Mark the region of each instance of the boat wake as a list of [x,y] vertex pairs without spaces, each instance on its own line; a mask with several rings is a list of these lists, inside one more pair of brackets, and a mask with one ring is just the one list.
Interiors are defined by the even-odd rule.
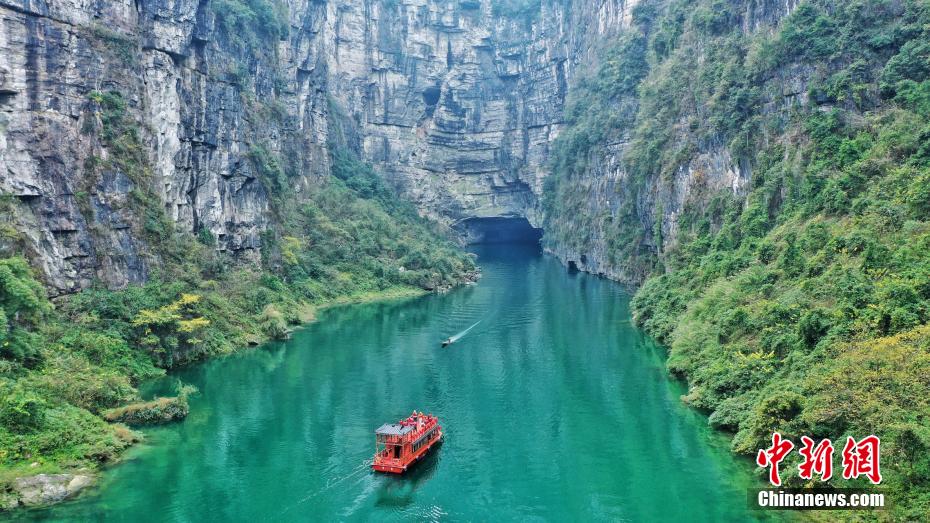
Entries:
[[361,464],[344,475],[334,478],[329,479],[325,485],[318,489],[309,493],[304,497],[293,504],[287,507],[279,513],[279,517],[300,505],[331,489],[336,486],[345,482],[351,479],[360,477],[363,473],[368,471],[372,464],[372,460],[368,459]]
[[447,339],[447,344],[455,343],[464,336],[472,329],[479,324],[483,320],[479,320],[464,330],[457,334]]

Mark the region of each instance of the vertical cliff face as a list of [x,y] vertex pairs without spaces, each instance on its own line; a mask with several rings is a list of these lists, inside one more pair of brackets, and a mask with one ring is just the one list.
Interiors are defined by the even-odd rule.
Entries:
[[591,48],[624,25],[630,9],[622,2],[583,2],[584,6],[546,1],[525,12],[506,13],[491,2],[438,2],[421,0],[394,3],[348,2],[329,7],[316,41],[323,43],[329,69],[329,92],[360,127],[360,146],[365,156],[431,216],[450,222],[476,217],[527,217],[536,222],[535,209],[546,171],[549,144],[557,136],[562,120],[565,97],[575,69],[591,60]]
[[[327,170],[325,97],[317,89],[298,85],[291,48],[276,40],[249,45],[230,41],[235,29],[218,30],[216,13],[207,3],[194,0],[138,2],[0,2],[0,61],[2,133],[0,140],[0,188],[6,196],[7,250],[26,250],[57,292],[71,292],[98,280],[113,288],[147,279],[160,260],[155,244],[164,240],[166,219],[179,232],[207,231],[217,238],[218,249],[256,260],[262,232],[271,226],[268,188],[259,181],[253,156],[257,147],[298,151],[293,161],[308,178],[323,176]],[[279,119],[266,116],[277,108],[284,113]]]
[[[824,73],[809,65],[792,64],[774,69],[759,85],[738,94],[732,80],[725,77],[727,67],[734,70],[748,62],[777,58],[754,55],[743,42],[771,37],[779,28],[779,23],[797,7],[799,1],[734,3],[716,13],[683,11],[680,2],[642,1],[637,18],[621,27],[606,55],[613,63],[586,71],[588,82],[575,91],[574,117],[563,127],[571,135],[561,141],[556,181],[549,188],[545,247],[555,255],[585,271],[636,284],[641,283],[659,263],[664,252],[677,247],[680,221],[686,213],[704,214],[720,194],[745,197],[752,180],[752,159],[759,151],[745,148],[745,143],[778,139],[769,129],[759,128],[754,136],[738,136],[719,121],[707,121],[727,103],[746,114],[756,110],[756,120],[787,121],[794,110],[807,104],[811,80]],[[732,47],[724,50],[708,44],[723,29],[736,31]],[[711,75],[718,75],[707,94],[703,85]],[[698,17],[713,27],[696,29]]]
[[349,2],[149,0],[139,1],[1,0],[0,11],[0,190],[3,194],[4,251],[28,253],[56,293],[72,292],[99,280],[112,288],[146,280],[160,264],[159,246],[174,232],[210,235],[219,249],[247,262],[258,260],[263,234],[275,228],[273,195],[260,160],[267,154],[282,156],[293,175],[289,190],[299,193],[329,176],[329,148],[353,148],[430,216],[452,225],[474,218],[525,217],[538,226],[537,202],[543,186],[550,144],[560,131],[564,101],[577,71],[593,64],[602,40],[629,24],[631,1],[542,2],[511,10],[493,1],[353,0]]

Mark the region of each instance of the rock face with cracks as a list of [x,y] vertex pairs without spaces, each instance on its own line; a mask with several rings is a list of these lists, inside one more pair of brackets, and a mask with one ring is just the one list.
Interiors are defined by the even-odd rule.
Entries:
[[525,217],[536,226],[550,143],[559,134],[565,98],[577,73],[594,62],[600,43],[629,23],[632,2],[529,2],[523,10],[510,11],[491,1],[379,0],[322,1],[81,0],[0,0],[0,217],[4,223],[0,247],[6,254],[25,252],[42,273],[53,295],[74,292],[99,281],[112,289],[147,280],[161,263],[152,239],[153,215],[164,216],[178,232],[209,233],[219,249],[246,263],[258,261],[264,232],[274,227],[273,192],[256,159],[267,153],[284,157],[295,176],[288,189],[300,193],[329,174],[332,147],[353,148],[427,215],[452,226],[472,218]]
[[86,474],[39,474],[34,476],[25,477],[16,479],[12,487],[12,491],[4,494],[2,501],[2,508],[9,509],[21,506],[26,507],[32,507],[45,505],[62,501],[76,494],[83,489],[93,484],[93,477]]

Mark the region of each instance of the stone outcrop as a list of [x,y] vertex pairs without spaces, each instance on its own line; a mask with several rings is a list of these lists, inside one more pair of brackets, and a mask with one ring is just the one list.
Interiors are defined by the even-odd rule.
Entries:
[[2,509],[12,509],[20,506],[31,507],[41,506],[59,502],[73,496],[85,488],[93,484],[95,478],[86,474],[37,474],[39,475],[17,478],[12,486],[11,492],[2,494]]
[[[489,1],[387,0],[311,1],[236,0],[239,4],[277,7],[287,29],[275,32],[251,20],[242,26],[208,0],[0,0],[0,217],[4,225],[0,250],[27,253],[56,294],[73,292],[98,281],[114,288],[146,280],[159,263],[159,254],[146,235],[154,206],[181,232],[208,232],[219,249],[242,261],[257,261],[263,233],[275,227],[271,186],[259,160],[269,153],[285,159],[290,181],[287,189],[299,194],[328,175],[330,146],[354,148],[418,205],[423,213],[451,225],[470,218],[526,217],[536,226],[550,143],[559,133],[565,96],[578,72],[595,59],[601,42],[628,23],[633,0],[541,1],[522,12],[509,13]],[[147,161],[138,173],[115,167],[114,155],[126,154],[117,137],[101,137],[107,114],[93,93],[119,93]]]

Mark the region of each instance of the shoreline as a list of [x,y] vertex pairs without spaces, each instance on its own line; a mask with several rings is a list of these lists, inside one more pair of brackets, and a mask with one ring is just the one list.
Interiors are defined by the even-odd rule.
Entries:
[[[74,499],[96,484],[106,469],[120,465],[126,452],[146,440],[140,430],[146,426],[139,426],[135,429],[128,429],[126,444],[112,461],[97,463],[82,463],[77,466],[67,467],[53,462],[43,463],[22,464],[4,469],[0,467],[0,514],[24,510],[40,509]],[[379,291],[370,291],[342,296],[317,304],[302,304],[299,314],[301,321],[291,331],[301,329],[317,321],[317,313],[327,309],[345,306],[409,299],[446,292],[463,285],[476,281],[480,276],[480,272],[468,275],[457,285],[447,288],[429,290],[413,287],[393,287]],[[257,348],[274,340],[267,336],[252,340],[230,353],[209,355],[165,370],[169,371]],[[37,469],[35,474],[17,475],[22,472],[32,468]],[[184,423],[182,419],[171,422]]]

